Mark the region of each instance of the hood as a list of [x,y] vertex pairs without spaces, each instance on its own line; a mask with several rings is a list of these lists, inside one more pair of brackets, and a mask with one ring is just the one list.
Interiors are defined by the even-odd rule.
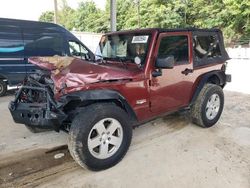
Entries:
[[70,57],[63,57],[55,56],[53,57],[35,57],[29,58],[29,62],[38,66],[43,69],[52,71],[52,78],[57,89],[62,89],[62,87],[76,87],[98,82],[110,81],[127,80],[132,79],[142,71],[134,64],[128,63],[130,64],[124,65],[119,62],[112,62],[99,64],[76,58]]

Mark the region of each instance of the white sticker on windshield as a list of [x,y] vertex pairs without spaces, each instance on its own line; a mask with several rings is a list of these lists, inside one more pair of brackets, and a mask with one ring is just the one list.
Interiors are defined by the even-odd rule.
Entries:
[[146,35],[142,35],[144,36],[134,36],[132,40],[132,43],[147,43],[148,37],[150,36]]

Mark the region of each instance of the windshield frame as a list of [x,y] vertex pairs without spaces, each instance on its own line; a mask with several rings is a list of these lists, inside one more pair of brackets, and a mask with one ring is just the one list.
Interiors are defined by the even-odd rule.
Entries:
[[[144,54],[142,63],[138,66],[143,68],[146,66],[150,50],[151,50],[153,35],[154,34],[150,31],[144,31],[144,32],[137,30],[139,31],[132,31],[119,32],[109,33],[102,36],[100,40],[99,44],[97,48],[97,52],[96,53],[98,57],[102,57],[103,60],[119,62],[124,58],[124,61],[122,62],[131,63],[137,65],[134,60],[134,58],[137,56],[131,57],[133,56],[128,56],[128,54],[127,53],[125,57],[120,56],[122,57],[117,56],[115,57],[107,57],[103,56],[103,51],[104,47],[100,48],[102,47],[100,46],[103,40],[107,40],[107,38],[109,38],[119,36],[119,38],[125,38],[129,39],[127,45],[131,45],[133,44],[132,42],[134,36],[148,36],[147,41],[147,42],[141,44],[144,44],[145,44],[145,52]],[[140,44],[135,42],[134,44]],[[109,39],[108,39],[109,41],[111,40]],[[128,51],[128,48],[127,49]]]

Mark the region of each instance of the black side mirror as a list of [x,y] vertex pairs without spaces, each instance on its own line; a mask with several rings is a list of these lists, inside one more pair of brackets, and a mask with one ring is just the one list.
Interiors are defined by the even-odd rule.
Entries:
[[157,58],[156,62],[155,67],[161,69],[172,69],[174,67],[175,59],[174,61],[174,56],[169,56],[165,58]]

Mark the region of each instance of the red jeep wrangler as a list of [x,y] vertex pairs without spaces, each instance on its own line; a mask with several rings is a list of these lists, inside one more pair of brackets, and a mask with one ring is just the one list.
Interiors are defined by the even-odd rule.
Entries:
[[155,118],[161,116],[184,109],[189,110],[192,121],[196,124],[205,128],[213,126],[219,119],[223,109],[224,101],[223,88],[227,81],[231,81],[231,76],[225,74],[226,62],[229,58],[224,48],[222,32],[217,29],[159,29],[155,28],[115,32],[106,34],[101,39],[95,61],[90,59],[85,49],[71,47],[72,53],[86,58],[60,57],[35,57],[28,60],[44,69],[36,74],[30,76],[16,94],[15,99],[10,103],[9,108],[15,122],[24,124],[31,130],[52,128],[57,131],[64,130],[69,132],[69,141],[68,145],[71,155],[80,166],[95,170],[106,169],[118,163],[125,155],[129,147],[132,136],[132,128]]

